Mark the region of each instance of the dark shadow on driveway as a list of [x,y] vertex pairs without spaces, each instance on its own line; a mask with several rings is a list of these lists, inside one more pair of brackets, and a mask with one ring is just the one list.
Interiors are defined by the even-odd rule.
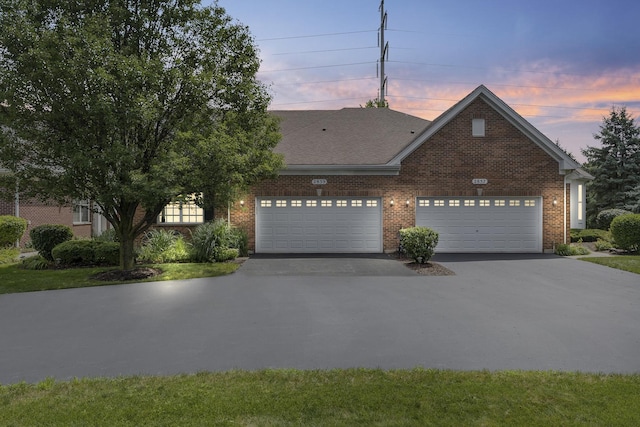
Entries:
[[560,258],[558,255],[541,253],[436,253],[432,259],[435,262],[448,262],[491,261],[516,260],[542,260],[547,259]]

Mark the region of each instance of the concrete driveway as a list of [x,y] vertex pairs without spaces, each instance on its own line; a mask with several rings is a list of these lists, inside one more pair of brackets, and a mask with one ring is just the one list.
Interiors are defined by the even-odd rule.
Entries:
[[4,295],[0,295],[0,380],[1,384],[90,376],[190,373],[207,370],[278,368],[304,369],[350,367],[410,368],[415,367],[472,370],[532,369],[601,372],[640,372],[640,276],[576,260],[549,256],[513,256],[443,255],[434,259],[457,274],[443,277],[418,276],[387,259],[348,257],[320,258],[257,258],[248,260],[237,273],[227,277]]

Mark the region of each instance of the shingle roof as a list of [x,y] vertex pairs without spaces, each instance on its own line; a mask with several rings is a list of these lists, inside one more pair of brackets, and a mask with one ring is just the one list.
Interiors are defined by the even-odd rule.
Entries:
[[283,154],[287,165],[383,165],[390,161],[430,125],[429,121],[385,108],[346,108],[339,110],[275,111],[270,112],[281,119],[281,127],[282,139],[274,151]]

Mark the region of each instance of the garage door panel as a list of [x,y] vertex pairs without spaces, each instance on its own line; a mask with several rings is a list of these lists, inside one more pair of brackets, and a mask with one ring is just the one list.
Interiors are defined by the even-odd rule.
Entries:
[[256,252],[373,252],[377,253],[382,252],[382,208],[378,198],[296,198],[294,204],[286,198],[265,197],[256,199]]
[[[506,197],[493,198],[489,197],[469,198],[433,197],[435,198],[418,198],[416,205],[416,225],[427,226],[441,234],[436,252],[542,252],[542,219],[540,198]],[[443,201],[444,206],[436,206],[438,201]]]

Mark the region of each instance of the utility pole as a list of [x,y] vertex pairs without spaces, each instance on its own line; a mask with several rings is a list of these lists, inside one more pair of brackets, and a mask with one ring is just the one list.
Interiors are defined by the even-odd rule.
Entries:
[[387,26],[387,14],[384,8],[384,0],[381,1],[379,8],[381,15],[381,21],[378,40],[380,49],[380,57],[379,61],[380,67],[380,76],[379,100],[382,105],[385,101],[385,94],[386,90],[387,78],[385,74],[385,60],[388,59],[388,41],[386,44],[384,37],[384,32]]

